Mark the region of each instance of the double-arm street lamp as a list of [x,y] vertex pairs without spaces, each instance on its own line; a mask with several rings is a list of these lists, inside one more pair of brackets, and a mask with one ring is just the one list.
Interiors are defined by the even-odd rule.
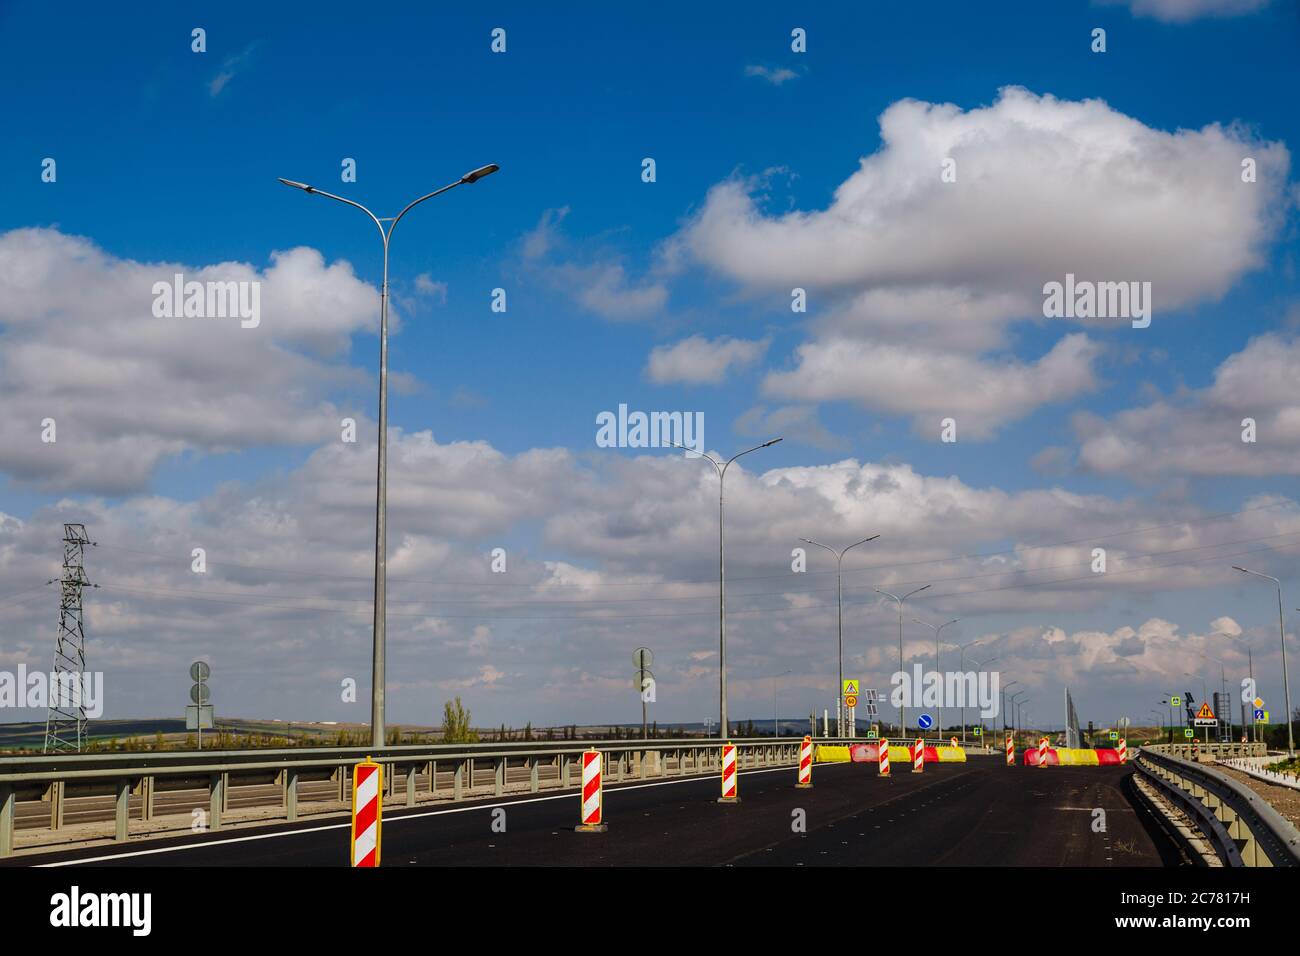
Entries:
[[[982,662],[972,658],[973,665],[981,669],[992,663],[997,662],[1000,658],[994,657]],[[963,699],[962,714],[962,742],[964,747],[966,738],[965,709],[965,702]],[[964,674],[964,648],[981,642],[976,641],[960,646],[962,650],[962,671]],[[980,712],[978,721],[981,728],[981,736],[983,733],[983,716]],[[965,683],[963,687],[969,687]],[[985,742],[982,738],[981,743]]]
[[1289,689],[1289,680],[1286,659],[1286,647],[1281,585],[1277,578],[1239,566],[1233,566],[1234,569],[1246,574],[1266,579],[1274,583],[1277,589],[1278,605],[1279,628],[1282,656],[1281,660],[1284,680],[1284,693],[1286,710],[1285,719],[1287,730],[1289,758],[1295,759],[1296,753],[1293,729],[1293,714]]
[[843,685],[843,613],[841,568],[843,556],[851,549],[879,538],[877,534],[849,545],[838,551],[829,546],[808,538],[800,538],[801,541],[824,549],[836,556],[837,562],[838,647],[838,681],[835,698],[837,702],[837,736],[845,737],[840,704]]
[[725,608],[725,544],[724,521],[724,482],[726,470],[737,459],[752,452],[769,447],[784,440],[778,437],[741,452],[722,462],[707,454],[676,443],[667,443],[672,447],[681,448],[709,461],[715,468],[719,478],[719,575],[720,663],[720,735],[724,740],[730,736],[729,732],[727,688]]
[[[900,596],[877,588],[873,590],[896,601],[898,612],[899,666],[899,674],[902,675],[904,663],[903,656],[903,603],[907,598],[928,588],[932,585],[928,584]],[[906,736],[906,708],[904,704],[904,695],[900,694],[899,719],[899,730],[900,736]]]
[[383,274],[381,292],[380,361],[375,568],[372,675],[372,745],[377,748],[385,747],[385,642],[387,435],[387,323],[389,292],[388,283],[389,249],[392,234],[397,224],[407,212],[421,203],[463,184],[471,184],[497,171],[497,164],[489,164],[467,173],[458,180],[409,202],[394,218],[380,218],[364,206],[352,200],[326,192],[306,184],[281,178],[283,184],[355,207],[366,213],[378,228],[383,244]]
[[[959,622],[960,619],[953,619],[936,626],[927,622],[914,618],[913,622],[927,627],[934,631],[935,637],[935,673],[940,674],[940,633],[943,628]],[[938,735],[942,737],[943,730],[942,705],[943,682],[940,678],[940,702],[936,705]]]

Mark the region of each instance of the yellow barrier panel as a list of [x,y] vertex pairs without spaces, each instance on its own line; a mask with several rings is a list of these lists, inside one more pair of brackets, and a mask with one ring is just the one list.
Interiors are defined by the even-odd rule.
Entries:
[[1053,749],[1061,766],[1099,766],[1099,759],[1096,751],[1092,749],[1068,748],[1057,747]]
[[967,758],[964,749],[959,747],[936,747],[935,750],[939,762],[966,762]]
[[845,746],[833,746],[819,745],[816,749],[816,762],[851,762],[851,757],[849,747]]

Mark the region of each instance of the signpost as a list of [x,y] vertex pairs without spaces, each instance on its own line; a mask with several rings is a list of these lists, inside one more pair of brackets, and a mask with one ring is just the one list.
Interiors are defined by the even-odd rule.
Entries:
[[856,709],[859,693],[859,681],[855,679],[844,679],[842,683],[842,694],[845,708],[847,712],[849,729],[848,736],[856,737],[855,728]]
[[194,661],[189,672],[193,682],[190,693],[192,703],[186,706],[186,729],[198,731],[198,749],[202,750],[202,730],[214,728],[214,707],[210,702],[210,690],[206,683],[210,673],[210,666],[205,661]]
[[[643,739],[648,739],[647,691],[654,686],[654,677],[650,669],[653,659],[653,653],[646,647],[639,647],[634,651],[633,659],[637,672],[636,685],[638,694],[641,698],[643,722]],[[655,696],[651,690],[651,697]]]

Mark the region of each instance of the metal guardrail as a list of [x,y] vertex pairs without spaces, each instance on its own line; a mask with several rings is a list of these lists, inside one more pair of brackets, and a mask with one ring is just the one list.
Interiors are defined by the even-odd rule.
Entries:
[[1136,770],[1185,810],[1210,841],[1225,866],[1300,866],[1300,832],[1253,790],[1204,765],[1192,762],[1170,751],[1185,745],[1149,745],[1140,749],[1135,764]]
[[[600,750],[604,756],[605,775],[608,783],[720,771],[720,739],[690,739],[509,742],[488,744],[401,745],[382,748],[342,748],[37,755],[0,758],[0,857],[12,854],[18,802],[41,800],[50,803],[50,830],[62,828],[65,802],[70,796],[114,796],[114,838],[121,843],[130,837],[131,795],[138,796],[139,820],[153,821],[155,796],[161,792],[207,789],[207,827],[219,831],[223,812],[229,810],[231,787],[280,785],[283,819],[296,821],[300,782],[329,780],[336,785],[331,802],[347,800],[351,767],[367,757],[386,765],[390,800],[398,795],[398,778],[404,778],[405,806],[417,805],[417,776],[427,776],[428,793],[455,801],[521,792],[579,788],[581,775],[572,772],[585,750]],[[740,770],[797,764],[802,737],[734,739]],[[859,744],[863,740],[813,738],[816,744]],[[509,770],[528,770],[527,783],[509,781]],[[438,787],[439,768],[453,777],[450,786]]]

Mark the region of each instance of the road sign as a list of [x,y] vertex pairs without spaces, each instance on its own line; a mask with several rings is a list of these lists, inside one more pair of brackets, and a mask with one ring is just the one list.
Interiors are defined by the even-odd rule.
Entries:
[[1184,731],[1184,735],[1186,738],[1190,738],[1194,737],[1194,731],[1190,728],[1185,728]]
[[1114,731],[1110,731],[1108,735],[1110,741],[1115,741],[1119,739],[1118,732]]
[[867,739],[878,739],[878,730],[872,729],[868,730],[866,735]]
[[210,689],[206,683],[211,673],[209,663],[200,660],[192,663],[189,672],[193,682],[190,693],[192,704],[186,706],[186,729],[198,731],[198,748],[202,750],[202,730],[214,728],[214,708],[211,702]]
[[875,689],[865,689],[865,716],[869,719],[878,716],[877,701],[877,693]]
[[977,737],[982,736],[982,727],[977,726],[977,727],[972,728],[972,734]]
[[1217,721],[1213,712],[1207,702],[1203,702],[1194,719],[1194,725],[1200,727],[1216,726]]
[[922,713],[917,719],[917,724],[920,729],[925,730],[930,729],[933,724],[933,718],[928,714]]
[[1266,713],[1264,710],[1256,708],[1253,713],[1253,719],[1257,722],[1262,722],[1266,720]]
[[213,705],[192,705],[186,705],[186,730],[191,730],[214,729],[214,710]]
[[1269,711],[1264,711],[1263,714],[1262,722],[1266,724],[1271,723]]
[[859,694],[859,681],[855,679],[843,679],[842,695],[846,698],[851,697],[857,697]]
[[858,700],[857,696],[851,695],[846,695],[844,699],[846,707],[851,708],[856,708]]
[[1173,695],[1170,699],[1170,704],[1173,706],[1181,706],[1181,698],[1177,695]]
[[210,667],[205,661],[197,661],[191,664],[190,673],[192,680],[199,682],[205,681],[210,675]]
[[1263,709],[1265,705],[1264,700],[1260,697],[1256,697],[1253,703],[1255,709]]

